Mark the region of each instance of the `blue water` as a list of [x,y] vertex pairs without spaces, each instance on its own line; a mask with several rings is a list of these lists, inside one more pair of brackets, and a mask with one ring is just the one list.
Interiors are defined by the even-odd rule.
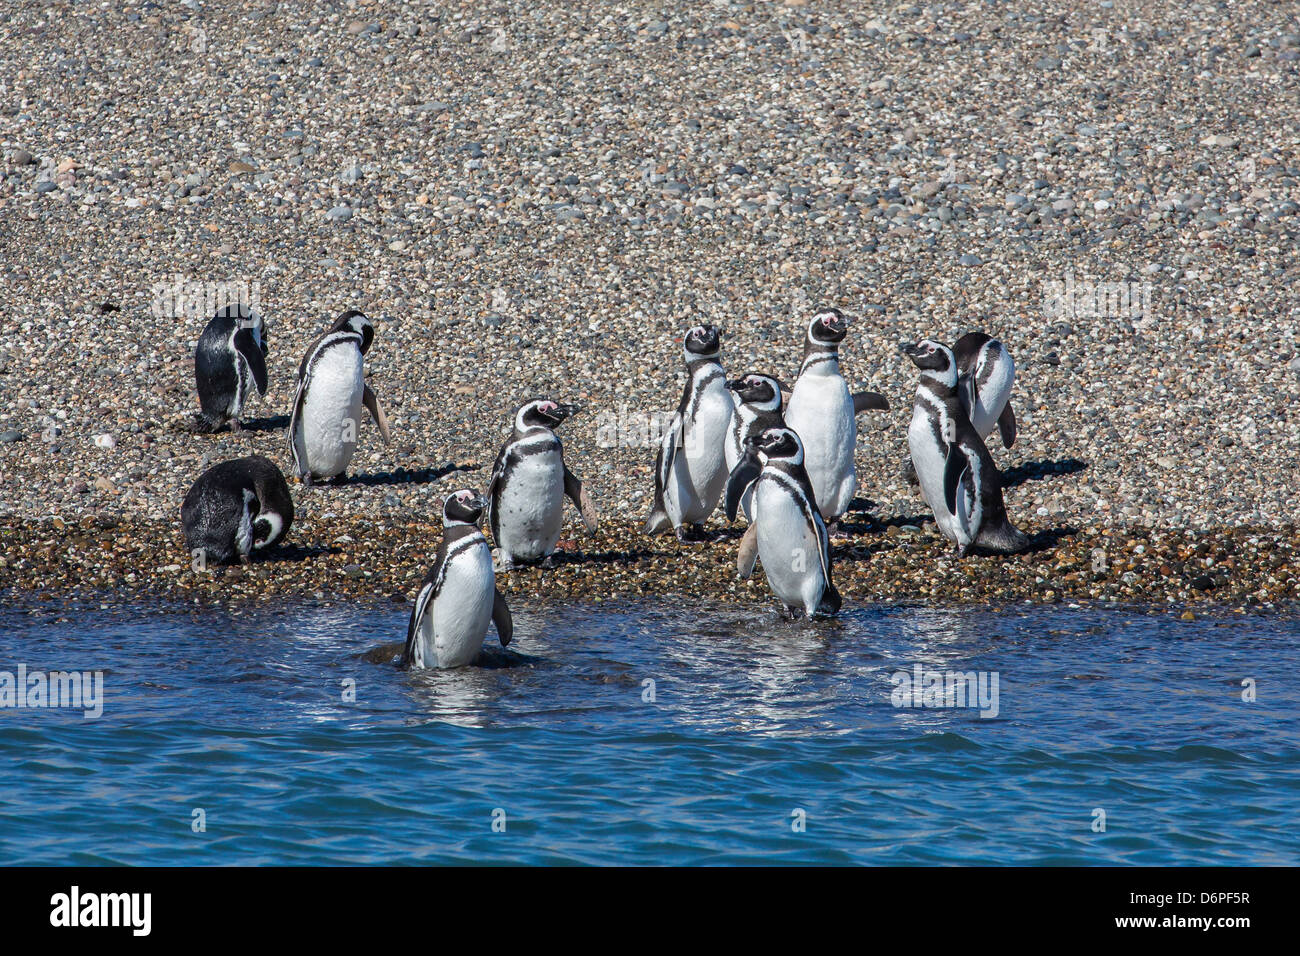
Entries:
[[[134,606],[31,605],[0,611],[0,670],[104,670],[105,710],[97,720],[69,710],[0,709],[0,863],[91,864],[437,863],[1296,864],[1300,851],[1300,623],[1288,618],[1176,619],[1126,610],[857,608],[821,625],[782,622],[766,607],[715,608],[674,600],[619,607],[565,606],[531,610],[515,599],[517,657],[495,656],[495,667],[412,675],[356,656],[404,634],[407,608],[310,605],[236,612]],[[998,672],[999,714],[987,719],[971,708],[895,708],[891,675],[919,664],[943,670]],[[1241,700],[1246,678],[1256,681],[1257,701]],[[342,699],[348,680],[355,681],[355,703]]]

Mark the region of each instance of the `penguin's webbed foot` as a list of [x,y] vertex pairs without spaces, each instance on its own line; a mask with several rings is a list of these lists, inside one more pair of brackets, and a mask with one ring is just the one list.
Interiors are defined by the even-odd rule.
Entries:
[[556,568],[557,564],[553,553],[545,556],[540,565],[543,569],[550,570]]
[[229,423],[232,434],[240,432],[242,427],[238,418],[232,418]]
[[913,486],[919,485],[919,479],[916,472],[914,464],[910,456],[904,459],[903,464],[900,470],[901,475],[908,485]]
[[335,487],[342,486],[348,483],[348,477],[346,471],[343,471],[329,480],[328,484]]

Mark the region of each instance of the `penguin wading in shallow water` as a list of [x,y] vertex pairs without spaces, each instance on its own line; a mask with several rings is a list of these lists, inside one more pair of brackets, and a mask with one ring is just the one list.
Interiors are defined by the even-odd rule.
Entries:
[[703,524],[716,508],[727,481],[726,444],[735,406],[720,361],[720,332],[710,324],[691,328],[684,338],[683,350],[688,376],[678,408],[663,436],[656,460],[654,504],[643,530],[650,535],[672,527],[680,540],[688,540],[684,527],[689,524],[693,538],[702,537]]
[[[1001,342],[982,332],[969,332],[958,339],[952,348],[958,367],[958,397],[976,431],[986,443],[995,426],[999,429],[1004,447],[1010,449],[1016,440],[1017,426],[1010,398],[1015,376],[1014,361]],[[903,475],[910,484],[918,484],[915,469],[910,457],[904,462]]]
[[888,409],[888,403],[875,392],[850,393],[839,368],[839,346],[847,333],[848,321],[840,311],[832,308],[818,311],[808,322],[802,365],[785,410],[785,424],[797,432],[803,444],[807,473],[825,521],[833,527],[848,508],[856,489],[855,456],[857,436],[856,413],[871,409]]
[[588,532],[594,534],[597,527],[597,516],[582,484],[564,464],[561,443],[554,430],[580,408],[538,399],[524,404],[515,412],[513,432],[496,459],[488,492],[488,520],[497,545],[500,569],[505,570],[517,563],[543,562],[549,568],[562,527],[564,497],[569,497],[578,509]]
[[289,429],[289,440],[297,475],[306,484],[323,479],[346,480],[346,471],[356,450],[361,409],[364,404],[377,424],[385,444],[390,440],[389,426],[377,396],[364,379],[364,357],[373,340],[374,331],[369,319],[359,311],[350,310],[343,313],[331,328],[312,343],[300,364],[298,383]]
[[[750,373],[727,383],[727,387],[736,397],[735,409],[725,448],[726,466],[729,474],[745,455],[745,441],[770,428],[785,427],[782,412],[783,395],[780,383],[773,377],[757,373]],[[740,504],[747,520],[752,521],[752,486],[743,493]]]
[[450,495],[443,504],[444,534],[433,565],[417,596],[408,626],[407,640],[400,664],[404,668],[452,668],[472,663],[480,652],[489,622],[495,624],[502,647],[508,646],[513,636],[513,622],[504,597],[497,588],[489,544],[479,528],[486,500],[467,488]]
[[265,325],[260,315],[243,305],[231,305],[217,311],[200,335],[195,352],[195,376],[201,411],[200,418],[204,430],[215,431],[228,422],[232,431],[239,431],[244,407],[254,388],[264,396],[269,382],[265,358],[268,350]]
[[217,464],[203,473],[188,491],[182,505],[182,523],[187,547],[192,555],[212,563],[226,563],[236,559],[247,564],[253,552],[266,549],[283,538],[293,522],[294,510],[288,486],[279,468],[265,456],[255,455]]
[[748,578],[752,573],[756,559],[761,559],[770,587],[789,614],[835,615],[841,607],[841,597],[831,581],[831,560],[827,528],[818,509],[804,464],[804,451],[799,435],[788,427],[768,429],[759,435],[746,439],[746,454],[727,479],[726,515],[733,521],[743,492],[752,485],[754,518],[741,541],[738,558],[739,577]]
[[959,556],[964,556],[973,545],[1006,554],[1022,550],[1030,540],[1009,522],[1004,504],[1001,477],[984,442],[970,420],[958,396],[958,368],[952,349],[928,339],[915,345],[905,345],[902,350],[921,371],[912,420],[908,432],[909,447],[923,495],[944,535],[957,544]]

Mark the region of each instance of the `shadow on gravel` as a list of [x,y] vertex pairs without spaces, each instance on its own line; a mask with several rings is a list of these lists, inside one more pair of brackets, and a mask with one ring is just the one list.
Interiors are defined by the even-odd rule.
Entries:
[[1085,470],[1088,466],[1086,462],[1072,458],[1053,461],[1045,461],[1025,463],[1002,472],[1003,487],[1014,487],[1031,480],[1038,480],[1057,475],[1073,474]]
[[338,555],[343,553],[341,548],[334,546],[327,546],[323,545],[309,546],[294,544],[282,544],[277,546],[259,562],[254,563],[295,562],[300,562],[325,555]]
[[1030,544],[1022,553],[1039,553],[1055,549],[1064,539],[1072,537],[1079,533],[1079,528],[1071,526],[1066,526],[1061,528],[1046,529],[1036,532],[1030,536]]
[[552,555],[554,562],[557,566],[568,564],[628,564],[655,556],[657,552],[647,548],[638,548],[631,550],[619,550],[599,552],[567,552],[557,551]]
[[479,470],[482,466],[477,464],[469,464],[463,465],[449,464],[440,467],[411,470],[399,467],[390,472],[380,472],[369,474],[360,474],[350,477],[346,483],[371,486],[433,483],[454,472]]
[[261,431],[272,431],[289,428],[290,420],[290,415],[277,415],[269,417],[252,419],[242,423],[242,430]]

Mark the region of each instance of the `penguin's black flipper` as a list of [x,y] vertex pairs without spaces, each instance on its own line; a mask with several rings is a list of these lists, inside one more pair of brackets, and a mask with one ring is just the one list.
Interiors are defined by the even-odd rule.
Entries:
[[839,592],[830,581],[827,581],[821,600],[818,607],[818,612],[827,616],[833,616],[838,613],[842,606],[842,598]]
[[879,393],[868,391],[852,394],[854,411],[855,415],[868,410],[880,410],[885,411],[889,410],[889,404],[886,398]]
[[268,375],[264,355],[256,340],[252,329],[244,328],[236,332],[233,340],[235,348],[247,363],[252,374],[257,388],[260,394],[264,395],[268,385]]
[[729,475],[726,488],[725,511],[729,521],[735,522],[740,502],[747,488],[757,480],[762,471],[762,465],[757,455],[751,449],[747,449],[745,454],[738,462]]
[[1004,447],[1010,449],[1016,440],[1017,424],[1010,400],[1008,400],[998,420],[998,424]]
[[[425,580],[425,582],[417,596],[408,625],[408,633],[399,665],[401,669],[408,669],[414,664],[416,643],[421,622],[428,609],[437,589],[435,576],[432,572]],[[440,549],[439,559],[443,557]]]
[[376,394],[367,383],[363,386],[363,403],[375,421],[386,444],[391,440],[391,432],[386,417]]
[[949,513],[953,515],[957,515],[957,498],[964,472],[969,466],[966,454],[959,444],[954,442],[949,445],[944,474],[944,497]]
[[575,477],[565,464],[564,469],[564,491],[579,511],[589,534],[595,534],[597,527],[597,514],[586,493],[585,489],[580,480]]
[[494,588],[494,601],[492,613],[492,620],[497,630],[499,639],[502,647],[508,647],[513,637],[513,624],[512,617],[505,599],[500,590]]

